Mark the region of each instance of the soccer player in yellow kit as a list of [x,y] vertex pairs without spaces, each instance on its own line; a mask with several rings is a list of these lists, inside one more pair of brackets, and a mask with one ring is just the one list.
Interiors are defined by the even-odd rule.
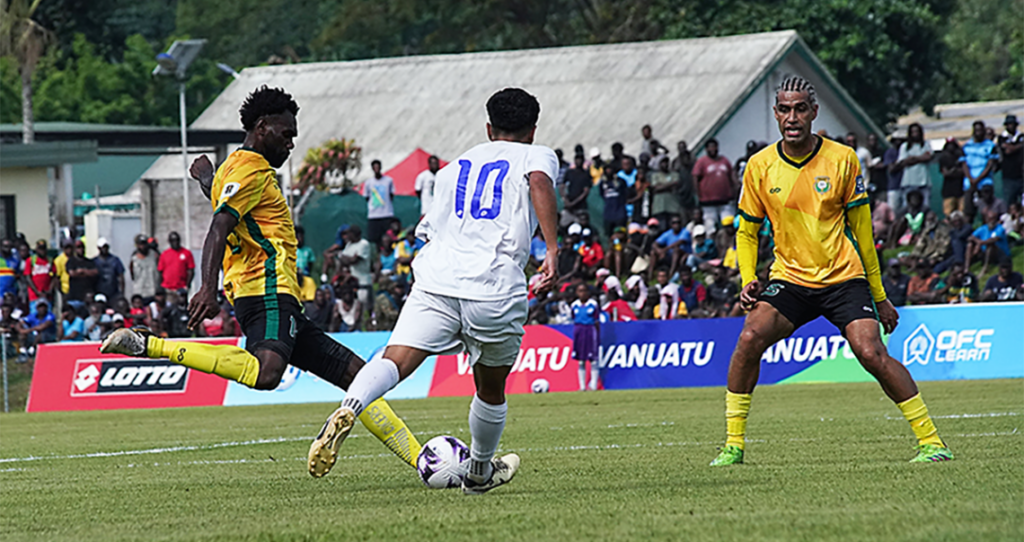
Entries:
[[[854,149],[812,134],[811,126],[818,112],[814,88],[808,81],[796,76],[788,78],[777,88],[774,112],[783,139],[753,156],[746,167],[739,204],[741,225],[737,232],[737,257],[743,283],[740,299],[743,308],[751,311],[747,316],[728,370],[726,401],[727,441],[712,466],[743,463],[746,423],[753,391],[758,380],[760,359],[767,348],[818,316],[824,316],[842,332],[859,362],[878,381],[886,395],[895,402],[911,426],[919,442],[913,462],[951,461],[953,455],[940,438],[908,369],[888,355],[879,330],[879,319],[888,334],[897,326],[898,314],[883,290],[874,242],[866,187]],[[774,229],[775,257],[768,284],[760,296],[756,270],[759,227],[767,217]]]
[[[296,239],[290,210],[279,186],[275,172],[287,159],[297,135],[297,104],[284,90],[263,86],[249,95],[239,111],[246,134],[243,147],[231,154],[218,170],[208,193],[215,213],[204,244],[202,263],[202,286],[190,302],[188,327],[195,330],[205,318],[214,317],[219,312],[216,283],[223,264],[225,294],[235,307],[236,316],[246,337],[246,349],[230,346],[159,339],[143,327],[117,330],[101,345],[101,352],[153,358],[165,358],[194,369],[218,375],[255,389],[275,389],[289,364],[310,372],[344,390],[366,362],[315,326],[303,313],[297,298]],[[382,398],[366,408],[359,420],[395,454],[414,468],[421,445]],[[314,478],[326,474],[331,465],[309,466]],[[205,194],[207,184],[200,178]]]

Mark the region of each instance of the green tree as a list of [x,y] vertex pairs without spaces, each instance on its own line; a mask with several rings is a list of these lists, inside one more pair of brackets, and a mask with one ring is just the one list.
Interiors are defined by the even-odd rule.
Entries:
[[952,102],[965,101],[1019,99],[1024,96],[1024,0],[962,0],[956,11],[949,19],[949,29],[944,38],[948,52],[946,65],[947,73],[941,96],[942,100]]
[[52,37],[50,32],[32,18],[42,0],[35,0],[30,3],[26,0],[0,0],[0,12],[4,16],[0,20],[0,56],[11,58],[16,63],[21,82],[22,124],[23,142],[27,144],[34,142],[34,128],[32,78],[39,59],[43,56]]

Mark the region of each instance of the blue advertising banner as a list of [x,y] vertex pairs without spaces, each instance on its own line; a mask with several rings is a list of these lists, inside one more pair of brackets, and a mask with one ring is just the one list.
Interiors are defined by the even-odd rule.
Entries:
[[[908,307],[900,309],[901,324],[887,341],[890,355],[908,367],[916,380],[934,380],[1024,377],[1024,303],[985,304]],[[710,320],[651,321],[607,324],[601,326],[601,363],[605,389],[626,389],[668,387],[724,386],[730,358],[743,324],[742,318]],[[791,336],[773,345],[763,355],[759,382],[763,384],[809,382],[835,382],[872,381],[871,377],[862,369],[839,330],[820,317],[801,328]],[[559,325],[558,330],[571,337],[571,328]]]
[[[345,393],[333,385],[309,373],[304,372],[290,366],[277,389],[267,391],[255,390],[234,382],[229,383],[224,402],[227,406],[295,403],[330,402],[340,402]],[[369,360],[376,356],[381,355],[391,332],[359,332],[355,333],[333,333],[329,335],[364,359]],[[427,398],[436,358],[431,357],[411,376],[386,395],[388,399]],[[239,345],[244,347],[244,337]]]

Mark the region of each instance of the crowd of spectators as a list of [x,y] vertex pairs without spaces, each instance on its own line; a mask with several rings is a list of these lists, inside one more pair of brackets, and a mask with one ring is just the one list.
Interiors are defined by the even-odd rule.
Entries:
[[208,320],[196,332],[186,329],[188,292],[195,274],[195,263],[192,253],[182,245],[178,232],[171,232],[168,237],[169,248],[161,251],[156,239],[140,235],[135,238],[135,249],[126,262],[112,252],[107,239],[99,238],[96,243],[98,254],[92,258],[85,256],[86,248],[84,239],[66,240],[59,253],[52,254],[46,240],[38,240],[32,248],[23,238],[0,240],[0,332],[5,335],[9,355],[23,361],[33,356],[37,345],[44,343],[101,340],[114,330],[126,326],[145,325],[162,337],[235,336],[237,328],[231,305],[223,301],[220,314]]
[[[570,324],[581,284],[599,303],[607,320],[737,317],[744,313],[737,301],[740,286],[735,244],[738,195],[747,161],[767,143],[750,141],[743,156],[734,161],[720,153],[717,140],[707,140],[698,159],[684,140],[671,151],[655,138],[651,126],[643,126],[636,157],[617,142],[606,159],[600,149],[576,145],[571,159],[560,149],[556,150],[560,167],[555,183],[562,203],[559,218],[558,288],[539,298],[531,294],[530,322]],[[853,132],[836,139],[854,148],[872,192],[873,218],[884,282],[895,305],[1024,299],[1017,273],[1010,262],[1010,247],[1020,243],[1024,222],[1021,207],[1022,148],[1024,142],[1013,116],[1008,116],[1003,134],[997,137],[980,122],[975,123],[972,139],[962,145],[950,139],[941,152],[933,152],[920,124],[911,125],[904,137],[892,136],[888,148],[870,133],[864,147]],[[364,240],[358,227],[341,226],[336,243],[324,253],[320,298],[307,302],[307,310],[319,315],[328,330],[390,329],[413,281],[410,264],[424,242],[415,236],[415,223],[404,228],[393,212],[394,182],[376,166],[364,189],[372,233]],[[439,160],[431,156],[430,166],[415,181],[423,209],[429,208]],[[771,223],[762,226],[759,252],[761,283],[765,285],[773,254]],[[931,211],[931,163],[936,162],[945,180],[940,189],[944,212],[940,215]],[[529,274],[534,274],[547,254],[539,230],[531,246]],[[935,280],[919,285],[903,272],[927,267]],[[992,174],[1002,171],[1004,197],[995,196]],[[993,272],[984,285],[966,269],[981,261],[981,277]]]

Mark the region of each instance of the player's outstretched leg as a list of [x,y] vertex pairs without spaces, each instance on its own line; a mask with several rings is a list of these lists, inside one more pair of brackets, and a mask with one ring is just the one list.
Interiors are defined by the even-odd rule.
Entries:
[[[116,329],[101,345],[100,352],[168,360],[207,373],[212,373],[227,379],[236,381],[249,387],[259,387],[260,362],[257,358],[244,349],[229,345],[211,345],[199,342],[167,341],[157,337],[149,330],[143,327]],[[278,383],[274,382],[272,388]]]
[[727,437],[726,442],[720,453],[709,465],[714,466],[724,466],[743,463],[744,458],[746,425],[751,403],[752,394],[758,379],[761,356],[770,345],[790,335],[794,329],[793,324],[768,303],[761,302],[756,305],[746,319],[730,363],[727,380],[726,403],[726,421]]
[[889,355],[881,339],[877,321],[873,319],[860,319],[849,323],[845,329],[847,339],[853,352],[862,365],[879,383],[888,397],[894,401],[909,423],[918,440],[917,454],[910,462],[933,462],[953,460],[953,454],[941,439],[912,377],[907,369]]
[[[328,473],[335,463],[338,450],[348,435],[357,417],[374,433],[393,435],[392,444],[400,449],[407,440],[411,445],[403,453],[394,452],[414,466],[419,450],[419,445],[412,446],[415,440],[407,429],[400,434],[400,429],[388,430],[385,426],[389,423],[400,422],[381,397],[417,368],[429,354],[425,351],[405,346],[388,346],[383,357],[364,365],[359,369],[348,388],[346,396],[341,405],[328,419],[320,433],[311,445],[308,457],[310,475],[320,477]],[[388,441],[382,438],[386,445]]]
[[478,363],[474,367],[474,378],[478,389],[472,400],[469,415],[469,422],[471,437],[469,469],[461,487],[464,493],[470,495],[482,494],[510,482],[518,470],[521,460],[517,454],[508,454],[500,458],[494,458],[504,428],[507,412],[507,403],[504,396],[505,382],[512,366],[491,367]]

